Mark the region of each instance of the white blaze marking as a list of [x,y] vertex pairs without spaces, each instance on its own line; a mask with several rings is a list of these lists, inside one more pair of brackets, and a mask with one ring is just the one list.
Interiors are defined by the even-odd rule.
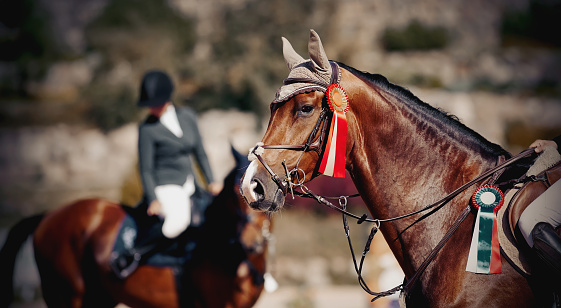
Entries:
[[242,183],[242,192],[245,197],[251,202],[257,201],[257,198],[255,194],[254,190],[257,185],[257,183],[252,181],[253,178],[256,173],[257,167],[257,163],[256,161],[252,161],[248,167],[245,173]]

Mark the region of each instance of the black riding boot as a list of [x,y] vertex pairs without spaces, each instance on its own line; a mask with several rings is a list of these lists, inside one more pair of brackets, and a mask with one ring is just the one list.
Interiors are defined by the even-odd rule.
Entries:
[[537,267],[546,284],[547,282],[546,288],[552,291],[554,297],[553,302],[555,307],[561,307],[561,303],[559,301],[559,296],[561,293],[561,239],[557,234],[554,229],[549,223],[541,222],[536,225],[532,231],[532,236],[534,243],[533,250],[537,258],[538,263]]
[[541,222],[536,225],[532,231],[532,235],[534,243],[533,249],[538,257],[548,269],[552,276],[558,279],[561,279],[561,239],[557,234],[554,229],[549,223]]
[[124,279],[134,272],[139,265],[141,261],[145,261],[149,257],[158,252],[163,250],[171,244],[172,240],[165,237],[162,232],[162,228],[163,222],[157,222],[144,234],[137,239],[134,247],[111,259],[110,266],[118,278]]

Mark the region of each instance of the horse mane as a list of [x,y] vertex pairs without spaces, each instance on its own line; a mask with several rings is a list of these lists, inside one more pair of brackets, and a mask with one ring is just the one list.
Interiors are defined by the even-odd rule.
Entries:
[[401,86],[391,83],[385,76],[378,74],[374,74],[358,70],[342,63],[337,62],[339,65],[364,81],[397,97],[410,108],[414,110],[418,114],[424,115],[426,120],[432,118],[445,124],[448,129],[448,133],[452,135],[459,135],[464,140],[468,141],[476,146],[481,148],[495,156],[504,155],[507,159],[512,155],[500,146],[489,141],[478,133],[463,124],[458,117],[443,110],[430,105],[424,102],[407,89]]

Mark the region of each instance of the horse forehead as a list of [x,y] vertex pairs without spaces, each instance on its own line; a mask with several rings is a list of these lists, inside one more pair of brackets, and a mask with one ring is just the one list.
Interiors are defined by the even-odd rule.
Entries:
[[[291,94],[286,100],[279,102],[273,102],[270,104],[271,114],[271,121],[275,115],[275,112],[282,107],[283,107],[289,103],[289,105],[300,104],[304,102],[310,102],[314,101],[318,104],[322,104],[323,97],[318,94],[325,94],[325,89],[318,86],[315,87],[306,88]],[[285,108],[286,112],[291,108]]]
[[313,91],[320,91],[325,92],[328,85],[334,82],[339,83],[340,79],[340,73],[337,64],[332,63],[332,70],[323,70],[315,68],[313,63],[311,60],[307,60],[293,67],[290,71],[287,79],[295,80],[296,79],[303,80],[300,82],[292,82],[283,84],[277,91],[272,104],[282,104],[296,95]]

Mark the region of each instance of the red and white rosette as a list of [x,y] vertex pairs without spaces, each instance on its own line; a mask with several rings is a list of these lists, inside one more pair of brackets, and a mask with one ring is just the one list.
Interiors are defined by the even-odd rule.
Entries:
[[347,132],[347,120],[345,115],[349,108],[349,102],[348,97],[344,89],[338,84],[331,84],[326,91],[327,100],[329,107],[333,113],[333,116],[325,150],[323,156],[319,169],[319,172],[329,176],[338,177],[345,177],[345,163]]

